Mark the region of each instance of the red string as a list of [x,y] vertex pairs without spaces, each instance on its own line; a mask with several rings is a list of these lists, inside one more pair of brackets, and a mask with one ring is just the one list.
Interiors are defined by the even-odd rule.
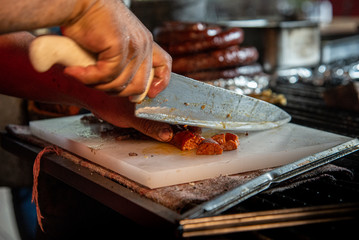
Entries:
[[34,162],[33,169],[33,183],[32,198],[32,202],[35,203],[36,207],[37,217],[38,223],[42,231],[44,232],[42,221],[43,217],[40,210],[38,200],[38,178],[40,171],[40,161],[43,155],[47,153],[55,153],[60,156],[61,149],[56,146],[46,146],[43,150],[39,152]]

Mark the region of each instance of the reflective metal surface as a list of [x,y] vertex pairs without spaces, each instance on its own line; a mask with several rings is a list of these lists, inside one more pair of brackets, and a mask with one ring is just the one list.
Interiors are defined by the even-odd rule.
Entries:
[[339,158],[359,150],[359,139],[354,139],[352,140],[327,150],[301,159],[297,161],[275,169],[260,176],[210,201],[188,212],[187,218],[190,219],[202,217],[206,217],[220,214],[221,213],[239,203],[269,188],[273,184],[280,183],[291,178],[308,171],[333,161]]
[[277,127],[290,121],[291,119],[290,115],[275,105],[231,91],[222,88],[216,87],[172,73],[170,85],[154,99],[146,98],[140,103],[136,105],[135,115],[138,117],[174,124],[192,125],[207,128],[246,131],[252,131],[268,129]]

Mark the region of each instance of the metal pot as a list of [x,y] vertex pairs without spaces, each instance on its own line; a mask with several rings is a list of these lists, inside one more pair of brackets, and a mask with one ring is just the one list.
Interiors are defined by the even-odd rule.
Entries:
[[320,31],[318,23],[309,21],[274,21],[263,19],[258,19],[254,20],[222,21],[219,24],[226,27],[240,27],[244,29],[245,35],[244,45],[252,45],[256,46],[260,54],[260,60],[266,72],[273,72],[278,69],[282,69],[296,67],[307,67],[319,65],[320,60],[320,52],[321,47],[320,42]]

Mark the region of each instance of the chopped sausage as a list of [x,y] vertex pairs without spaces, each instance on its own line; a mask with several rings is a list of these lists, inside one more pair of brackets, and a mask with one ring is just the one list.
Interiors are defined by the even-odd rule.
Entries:
[[223,149],[218,142],[215,141],[211,138],[207,138],[209,139],[204,139],[198,147],[196,153],[198,155],[218,155],[222,154],[223,150]]
[[221,133],[223,134],[217,134],[211,137],[211,138],[221,145],[225,144],[226,140],[225,138],[225,134]]
[[239,145],[239,139],[237,135],[235,134],[230,133],[226,133],[225,136],[226,141],[233,141]]
[[230,133],[227,133],[223,134],[219,134],[212,136],[212,139],[219,143],[221,147],[222,147],[224,151],[229,151],[237,149],[239,144],[239,139],[237,135]]
[[188,150],[196,149],[201,142],[202,142],[204,138],[198,134],[192,132],[188,130],[184,130],[186,131],[182,131],[178,132],[175,134],[170,142],[172,144],[178,148],[183,151]]

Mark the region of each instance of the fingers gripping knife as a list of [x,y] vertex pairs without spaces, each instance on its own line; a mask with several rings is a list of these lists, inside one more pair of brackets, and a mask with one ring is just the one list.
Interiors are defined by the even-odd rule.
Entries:
[[[65,66],[80,66],[84,67],[96,64],[96,58],[91,54],[82,48],[76,43],[72,39],[62,36],[50,35],[37,37],[30,45],[30,60],[34,68],[39,72],[44,72],[50,69],[52,65],[57,64],[61,64]],[[139,102],[143,100],[146,96],[152,81],[154,72],[152,68],[151,72],[150,77],[145,90],[142,94],[138,95],[132,96],[131,101],[134,102]]]
[[[173,124],[179,124],[196,126],[216,129],[220,129],[244,131],[255,131],[268,129],[277,127],[290,121],[291,119],[290,115],[278,107],[269,103],[224,89],[217,87],[176,74],[172,72],[170,82],[166,89],[161,92],[153,99],[146,97],[153,75],[153,70],[147,85],[146,91],[142,94],[132,99],[136,103],[135,115],[138,117]],[[53,64],[57,63],[69,66],[86,66],[95,64],[95,58],[70,39],[62,36],[42,36],[34,40],[30,48],[30,59],[35,69],[41,72],[48,70]]]

